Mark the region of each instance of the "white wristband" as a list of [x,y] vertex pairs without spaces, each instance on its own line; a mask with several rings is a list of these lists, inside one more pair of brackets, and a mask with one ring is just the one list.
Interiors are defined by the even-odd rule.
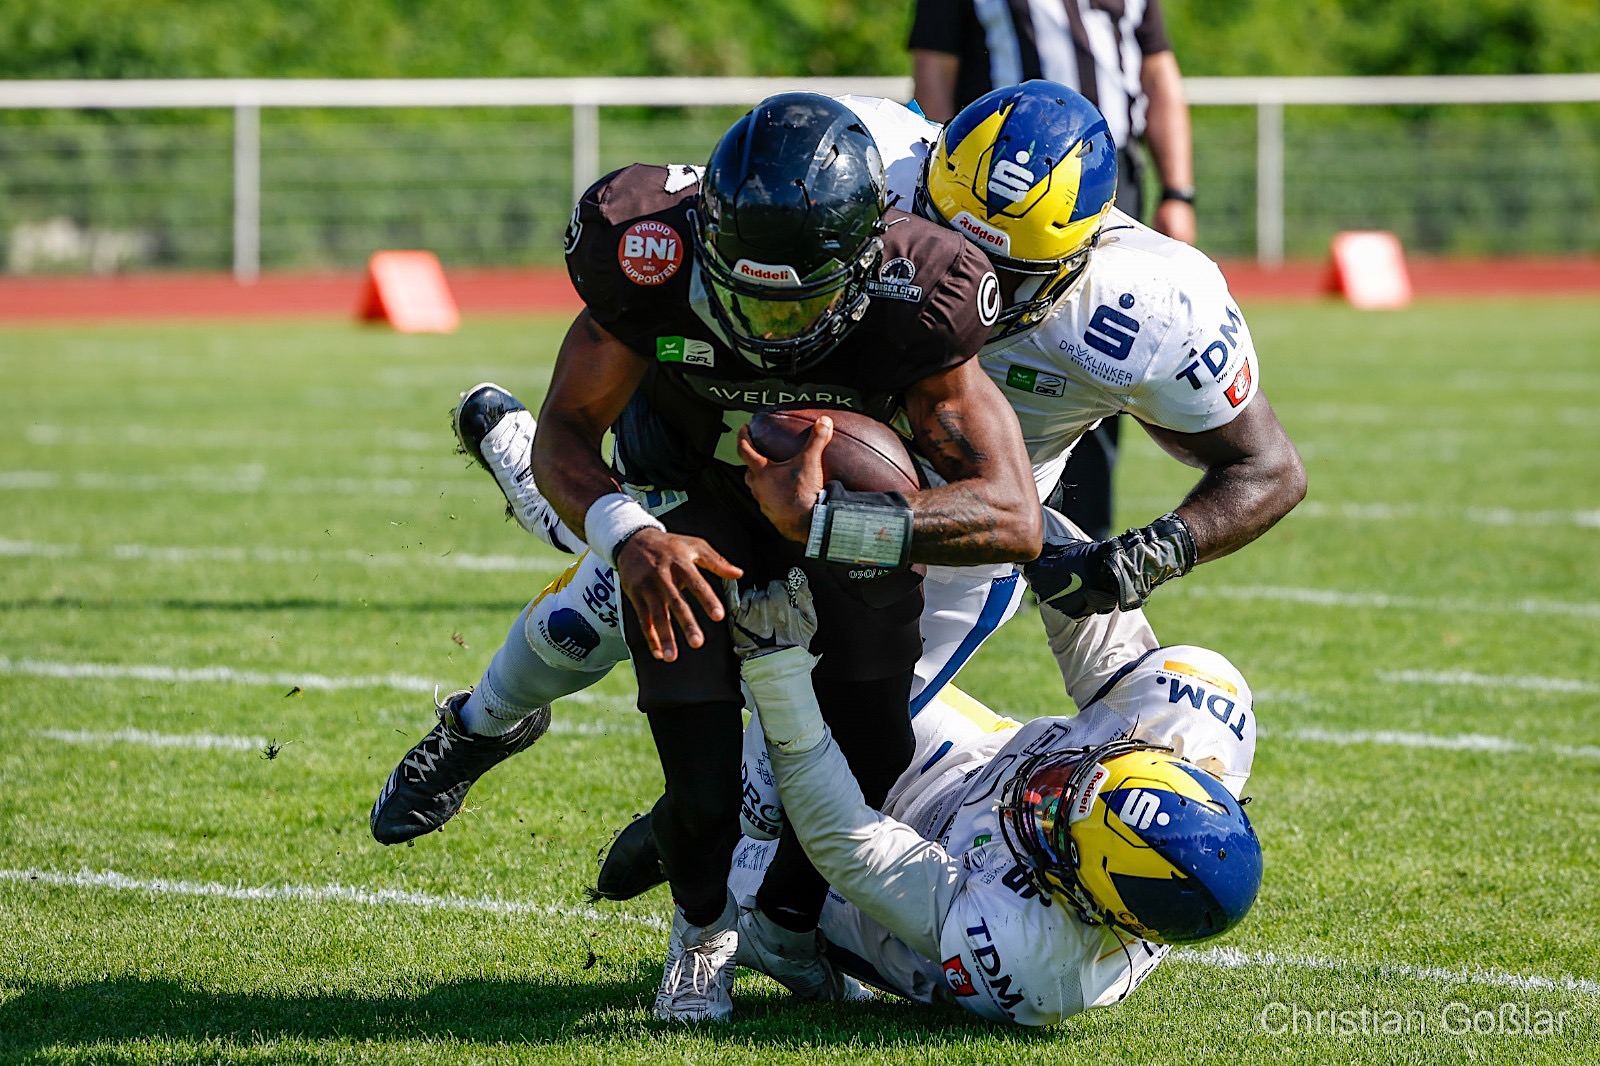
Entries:
[[628,495],[618,492],[599,497],[585,514],[585,540],[598,557],[609,566],[615,568],[615,552],[630,536],[645,528],[664,530],[665,526]]

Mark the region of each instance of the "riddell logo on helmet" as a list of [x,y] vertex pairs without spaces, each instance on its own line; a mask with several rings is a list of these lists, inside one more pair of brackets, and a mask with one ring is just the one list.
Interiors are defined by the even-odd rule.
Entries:
[[952,224],[971,239],[988,249],[1006,254],[1010,252],[1009,235],[978,220],[968,212],[963,211],[952,220]]
[[758,283],[775,287],[798,287],[801,283],[799,276],[793,267],[785,265],[772,265],[741,259],[734,265],[734,272],[741,277]]
[[1072,808],[1069,813],[1069,825],[1083,820],[1089,816],[1102,787],[1110,776],[1109,771],[1103,766],[1099,766],[1079,790],[1073,801]]

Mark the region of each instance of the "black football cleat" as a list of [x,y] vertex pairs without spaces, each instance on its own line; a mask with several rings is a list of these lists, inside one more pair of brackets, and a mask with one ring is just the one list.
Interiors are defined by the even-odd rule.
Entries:
[[646,813],[639,816],[617,833],[605,855],[594,886],[587,891],[590,902],[602,899],[620,902],[631,899],[660,884],[665,883],[667,879],[652,832],[652,814]]
[[455,692],[436,706],[440,722],[408,752],[387,780],[369,815],[372,834],[383,845],[403,843],[440,828],[460,811],[470,786],[492,767],[534,743],[548,729],[550,714],[548,706],[519,722],[503,736],[491,737],[467,733],[459,722],[458,713],[471,691]]

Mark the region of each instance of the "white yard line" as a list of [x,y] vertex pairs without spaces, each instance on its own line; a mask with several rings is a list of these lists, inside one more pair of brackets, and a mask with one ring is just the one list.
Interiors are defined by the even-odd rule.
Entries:
[[1461,970],[1418,966],[1381,960],[1367,961],[1261,951],[1248,952],[1229,947],[1216,947],[1207,949],[1179,948],[1171,954],[1175,960],[1224,969],[1250,968],[1343,971],[1374,969],[1380,976],[1407,979],[1420,983],[1450,986],[1473,985],[1529,991],[1561,991],[1589,995],[1600,995],[1600,981],[1563,975],[1554,977],[1513,973],[1495,969]]
[[70,488],[99,492],[166,494],[174,492],[213,494],[254,494],[267,490],[279,495],[320,495],[371,498],[434,496],[471,491],[458,481],[425,481],[409,478],[328,478],[277,476],[258,463],[228,467],[194,467],[166,473],[116,474],[97,471],[81,471],[67,476],[54,471],[22,470],[0,470],[0,490],[26,491]]
[[1600,682],[1535,676],[1522,676],[1486,675],[1465,671],[1408,671],[1379,671],[1376,675],[1379,681],[1390,684],[1411,684],[1465,686],[1511,689],[1526,691],[1584,694],[1600,693]]
[[[338,677],[286,672],[272,673],[237,670],[227,667],[182,668],[143,664],[60,663],[0,656],[0,675],[47,677],[66,680],[134,680],[168,683],[226,683],[326,691],[386,688],[400,691],[433,693],[447,687],[429,679],[401,674]],[[613,696],[585,691],[566,696],[562,700],[580,703],[632,703],[631,696]]]
[[[98,731],[47,729],[37,731],[37,736],[62,743],[96,746],[112,744],[134,744],[152,747],[260,751],[277,742],[261,737],[199,733],[193,734],[167,734],[129,728],[112,731]],[[598,736],[643,734],[643,728],[627,718],[606,721],[576,722],[557,716],[550,724],[548,732],[554,735]]]
[[76,447],[156,446],[165,449],[202,450],[233,447],[260,450],[304,446],[310,438],[324,442],[329,450],[357,447],[368,454],[389,450],[445,455],[454,443],[448,434],[398,430],[368,432],[355,442],[348,431],[268,431],[255,425],[233,429],[191,429],[145,424],[99,425],[92,426],[40,423],[33,423],[25,428],[25,440],[31,445],[46,447],[69,445]]
[[1528,598],[1514,601],[1478,601],[1453,598],[1404,596],[1378,592],[1351,592],[1311,588],[1268,586],[1229,586],[1185,585],[1179,582],[1170,593],[1163,589],[1163,595],[1185,595],[1190,597],[1253,601],[1277,601],[1317,607],[1368,610],[1398,610],[1468,614],[1518,614],[1600,618],[1600,601],[1559,601]]
[[1396,731],[1342,731],[1317,728],[1297,728],[1293,729],[1262,731],[1259,735],[1261,739],[1324,743],[1346,746],[1357,745],[1397,746],[1406,748],[1485,752],[1499,754],[1530,754],[1553,755],[1585,759],[1600,759],[1600,747],[1551,744],[1530,744],[1502,737],[1477,734],[1442,735]]
[[540,556],[484,555],[451,552],[442,554],[427,551],[374,553],[355,550],[326,552],[260,547],[226,546],[183,547],[124,544],[86,551],[82,546],[24,541],[0,540],[0,557],[75,558],[121,562],[151,562],[175,565],[209,562],[310,565],[337,563],[376,567],[406,567],[427,566],[474,571],[522,571],[554,575],[563,563]]
[[341,885],[307,886],[285,885],[254,886],[164,879],[137,879],[111,871],[68,874],[35,869],[0,869],[0,881],[25,882],[51,886],[141,892],[153,895],[219,898],[242,901],[334,902],[369,906],[405,906],[428,910],[463,910],[505,915],[522,915],[598,921],[602,923],[621,922],[665,929],[669,924],[663,919],[587,908],[482,897],[431,894],[398,889],[376,889]]
[[[248,902],[299,902],[412,907],[424,910],[475,911],[507,916],[521,915],[640,925],[659,930],[668,928],[665,918],[498,898],[432,894],[396,889],[374,889],[336,884],[321,886],[256,886],[162,879],[140,879],[109,871],[68,874],[36,869],[0,869],[0,881],[94,890],[131,891],[160,896],[217,898]],[[1587,996],[1600,995],[1600,981],[1564,975],[1519,974],[1496,969],[1455,970],[1378,960],[1345,959],[1221,947],[1205,949],[1181,948],[1172,953],[1174,960],[1220,969],[1297,969],[1345,972],[1374,970],[1381,976],[1444,986],[1473,985],[1529,991],[1567,992]]]
[[259,737],[206,734],[160,734],[132,728],[106,732],[76,731],[50,729],[37,731],[39,736],[59,742],[88,745],[100,745],[116,743],[128,743],[154,747],[174,747],[207,750],[221,749],[232,750],[257,750],[265,748],[269,743],[268,739]]
[[[553,575],[562,562],[544,555],[483,555],[461,552],[437,553],[419,549],[413,552],[318,551],[257,546],[171,546],[120,544],[86,550],[82,545],[0,539],[0,557],[35,558],[84,558],[92,561],[145,562],[172,565],[213,562],[312,566],[336,564],[383,568],[406,568],[423,566],[479,572],[523,572]],[[1163,594],[1228,600],[1285,602],[1317,607],[1365,610],[1394,610],[1472,614],[1559,616],[1600,619],[1600,601],[1565,601],[1529,598],[1512,601],[1482,601],[1456,598],[1407,596],[1386,593],[1275,586],[1219,586],[1179,583]]]
[[[1430,522],[1464,521],[1472,524],[1494,526],[1570,526],[1579,528],[1600,529],[1600,509],[1520,509],[1493,507],[1444,508],[1407,503],[1345,501],[1331,502],[1310,500],[1300,503],[1287,517],[1289,521],[1308,519],[1390,523],[1423,519]],[[1152,497],[1128,500],[1128,506],[1140,509],[1157,509],[1170,506],[1171,501]]]

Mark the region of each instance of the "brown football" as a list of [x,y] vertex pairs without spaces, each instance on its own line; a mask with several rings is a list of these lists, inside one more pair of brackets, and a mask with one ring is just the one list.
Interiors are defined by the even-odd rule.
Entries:
[[752,446],[765,457],[777,461],[789,460],[803,449],[815,420],[824,415],[833,420],[835,433],[823,454],[824,473],[828,481],[840,481],[847,489],[871,492],[916,492],[920,486],[917,467],[900,435],[887,424],[853,410],[822,408],[773,408],[757,413],[749,424]]

